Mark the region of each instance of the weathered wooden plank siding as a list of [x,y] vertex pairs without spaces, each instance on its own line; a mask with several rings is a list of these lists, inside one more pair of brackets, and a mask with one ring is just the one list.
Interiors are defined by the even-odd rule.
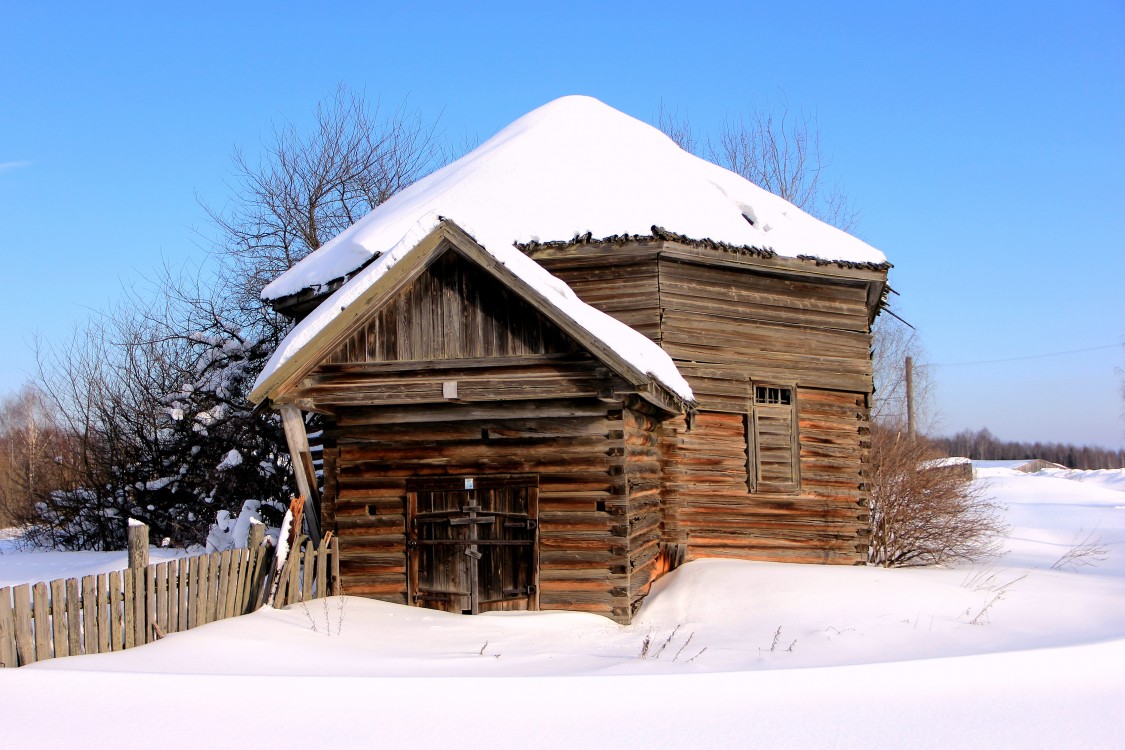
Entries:
[[[690,432],[683,417],[666,423],[663,430],[663,541],[688,544],[688,557],[731,556],[784,561],[854,563],[864,559],[868,515],[861,467],[868,444],[866,397],[871,388],[871,371],[867,274],[831,273],[800,278],[772,264],[707,257],[706,251],[686,251],[671,242],[658,249],[632,250],[626,255],[629,273],[621,273],[614,260],[615,247],[548,252],[535,256],[590,304],[626,322],[658,319],[659,334],[643,331],[663,346],[692,386],[701,410]],[[763,480],[794,477],[780,462],[792,428],[770,417],[754,423],[751,383],[797,386],[800,490],[793,492],[751,491],[758,452],[747,441],[749,428],[761,437],[765,462]],[[635,294],[634,278],[641,278],[645,294]],[[656,272],[656,296],[652,296],[652,272]]]
[[704,530],[697,510],[711,500],[733,508],[745,508],[749,503],[744,419],[741,414],[703,411],[696,415],[692,429],[688,431],[685,419],[678,418],[665,424],[663,443],[665,463],[662,489],[665,503],[665,541],[675,544],[690,544]]
[[867,325],[866,295],[864,286],[800,280],[771,273],[755,272],[752,268],[740,269],[683,262],[662,258],[660,262],[660,290],[666,304],[674,300],[676,309],[725,318],[759,320],[864,332]]
[[798,340],[811,351],[829,352],[835,335],[825,337],[816,332],[792,330],[767,324],[749,323],[743,326],[698,327],[682,326],[672,318],[665,327],[664,348],[677,361],[723,364],[737,359],[746,363],[747,375],[755,380],[785,383],[799,383],[826,389],[864,393],[870,391],[871,373],[870,362],[866,358],[867,342],[859,342],[846,354],[823,356],[784,352],[777,350],[795,347]]
[[747,460],[747,440],[744,413],[700,412],[691,431],[681,418],[666,424],[666,480],[664,490],[667,507],[666,541],[688,544],[688,558],[727,556],[776,561],[854,564],[863,560],[867,541],[867,496],[860,459],[868,447],[866,413],[863,396],[798,388],[801,490],[793,493],[749,492],[747,480],[753,464]]
[[555,262],[550,267],[551,272],[563,279],[580,298],[588,304],[612,316],[659,343],[661,338],[661,325],[659,303],[659,274],[654,254],[640,261],[606,266],[603,259],[598,265],[590,265],[588,259],[577,263],[563,261]]
[[323,366],[315,369],[294,392],[296,397],[334,406],[368,406],[422,403],[441,403],[451,400],[445,393],[445,383],[457,382],[456,401],[506,401],[514,399],[572,398],[595,397],[605,390],[625,383],[588,355],[532,356],[507,359],[497,362],[487,359],[473,360],[471,365],[456,366],[457,360],[448,361],[443,367],[425,367],[423,363],[413,363],[417,369],[413,372],[404,372],[399,367],[361,366]]
[[385,362],[515,356],[574,351],[572,341],[486,271],[466,261],[454,251],[448,251],[378,312],[325,361],[333,363]]
[[[618,247],[607,247],[601,255],[535,256],[545,267],[568,283],[585,302],[640,330],[659,344],[679,363],[720,372],[726,365],[737,369],[736,378],[798,383],[808,387],[865,393],[871,390],[871,368],[867,286],[862,280],[836,277],[803,280],[769,269],[758,269],[752,264],[708,264],[706,257],[691,263],[665,256],[671,251],[649,249],[642,255],[626,252],[624,264],[617,262]],[[699,405],[705,409],[725,409],[731,406],[720,398],[704,391]]]
[[336,468],[335,489],[325,497],[341,542],[341,576],[345,592],[406,604],[406,485],[409,477],[535,474],[539,482],[539,598],[542,609],[579,609],[625,619],[630,605],[628,575],[621,563],[630,542],[623,412],[620,406],[591,401],[519,402],[412,409],[342,408],[326,432],[335,446],[324,453]]
[[[870,341],[866,303],[867,291],[863,284],[815,283],[730,267],[710,267],[660,258],[658,263],[663,347],[674,359],[696,365],[735,366],[743,379],[799,384],[810,387],[868,393],[871,385]],[[706,388],[700,396],[700,408],[723,408],[723,404],[711,403]]]

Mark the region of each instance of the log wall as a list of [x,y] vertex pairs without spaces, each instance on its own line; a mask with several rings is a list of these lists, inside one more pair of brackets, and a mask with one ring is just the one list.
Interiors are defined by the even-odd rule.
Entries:
[[643,404],[635,403],[623,412],[624,431],[625,487],[627,494],[627,564],[629,608],[630,614],[635,612],[658,574],[658,558],[663,538],[663,523],[665,516],[662,488],[663,455],[660,443],[662,430],[662,417]]
[[614,317],[659,343],[661,335],[661,321],[659,304],[659,270],[656,262],[659,245],[654,243],[642,243],[635,247],[615,248],[611,250],[613,263],[608,265],[603,257],[593,264],[586,258],[572,259],[562,258],[542,263],[553,274],[563,279],[581,300]]
[[[630,474],[625,470],[629,457],[637,455],[638,477],[657,471],[655,444],[627,446],[626,434],[635,443],[645,441],[634,434],[641,422],[621,405],[586,400],[453,405],[410,408],[343,407],[326,431],[325,467],[336,481],[325,486],[325,519],[340,537],[342,582],[345,592],[406,604],[405,527],[406,484],[409,477],[537,474],[539,486],[539,600],[541,608],[589,611],[627,622],[632,606],[630,566],[634,561],[641,571],[659,530],[652,477],[637,482],[639,505],[630,505]],[[641,547],[630,557],[632,544]]]
[[699,412],[690,431],[683,417],[665,424],[665,464],[666,542],[687,544],[687,560],[702,557],[733,557],[790,562],[854,564],[865,560],[868,516],[861,458],[870,445],[862,396],[812,389],[797,389],[801,485],[798,492],[750,492],[746,413]]
[[[332,409],[341,406],[364,406],[444,403],[452,401],[474,402],[560,398],[595,397],[627,383],[585,353],[557,355],[538,355],[502,358],[457,359],[441,361],[376,364],[324,364],[313,370],[292,393],[296,398]],[[450,390],[449,383],[456,383],[455,390]]]
[[[663,346],[692,386],[700,408],[690,428],[682,416],[662,426],[663,542],[686,547],[686,557],[727,556],[779,561],[855,563],[865,560],[868,520],[863,465],[869,444],[866,401],[872,389],[869,328],[870,274],[839,271],[801,274],[773,262],[693,255],[674,243],[641,243],[635,246],[570,249],[536,258],[591,304],[641,330]],[[758,429],[785,427],[754,419],[753,386],[761,383],[792,388],[796,400],[799,464],[793,468],[799,481],[782,493],[765,482],[757,487]],[[623,251],[620,265],[614,254]]]
[[[870,342],[866,284],[812,283],[735,268],[704,266],[661,258],[659,265],[662,347],[676,360],[695,364],[736,365],[743,379],[863,393],[871,392]],[[709,408],[708,389],[700,389],[700,407]]]

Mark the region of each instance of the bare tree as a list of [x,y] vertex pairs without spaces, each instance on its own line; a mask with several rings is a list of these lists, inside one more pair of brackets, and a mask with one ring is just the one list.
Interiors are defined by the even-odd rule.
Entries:
[[917,331],[897,317],[884,313],[877,318],[872,328],[872,366],[874,390],[871,406],[871,420],[884,425],[906,424],[908,420],[907,388],[905,363],[908,357],[913,361],[913,398],[916,422],[921,432],[928,432],[933,425],[932,400],[934,384],[931,367],[927,364]]
[[827,186],[824,179],[828,162],[823,146],[819,128],[813,116],[793,114],[785,102],[779,112],[754,111],[726,123],[711,150],[712,160],[823,220],[845,231],[852,232],[858,227],[858,214],[847,195],[837,185]]
[[67,468],[74,447],[67,432],[60,427],[59,417],[46,394],[32,384],[26,384],[17,393],[0,402],[0,526],[24,524],[33,518],[36,498],[67,486],[72,480]]
[[133,292],[109,314],[95,315],[64,344],[41,348],[39,383],[72,447],[65,457],[69,482],[34,493],[35,523],[27,532],[41,546],[113,550],[124,545],[125,518],[144,520],[157,535],[180,545],[201,544],[217,511],[237,511],[245,500],[278,502],[288,496],[288,457],[278,447],[282,430],[271,414],[255,414],[244,398],[256,372],[253,363],[267,356],[221,320],[208,320],[169,287],[158,287],[149,295]]
[[698,156],[701,150],[706,150],[706,145],[699,142],[689,117],[680,113],[678,109],[674,111],[667,108],[661,100],[659,107],[656,126],[660,130],[677,144],[683,150]]
[[146,522],[156,534],[179,544],[200,543],[217,511],[237,512],[245,500],[265,505],[285,501],[291,491],[287,449],[280,423],[271,411],[256,412],[245,396],[287,326],[259,298],[261,287],[422,174],[442,157],[434,147],[433,129],[402,107],[384,117],[363,98],[342,88],[317,110],[314,125],[307,132],[290,125],[278,129],[258,160],[236,151],[234,195],[221,211],[205,207],[220,235],[209,267],[187,275],[164,269],[149,286],[126,290],[126,300],[110,313],[93,316],[68,343],[41,349],[39,384],[75,447],[66,459],[71,484],[34,493],[37,541],[53,546],[109,549],[121,546],[126,515]]
[[870,563],[886,567],[937,564],[974,560],[995,553],[1005,528],[998,515],[999,508],[955,466],[944,465],[940,460],[941,453],[924,439],[911,437],[901,430],[875,424],[872,429],[871,459],[866,470],[871,497],[871,535],[868,559]]
[[[262,288],[284,271],[448,158],[452,152],[435,141],[436,125],[424,122],[421,114],[402,106],[385,114],[362,95],[340,87],[333,98],[318,105],[313,127],[305,132],[290,125],[275,130],[272,141],[264,145],[259,159],[253,162],[240,150],[234,156],[236,179],[228,211],[207,210],[219,231],[215,254],[222,269],[213,287],[218,293],[200,293],[198,285],[176,293],[191,312],[191,328],[238,335],[247,354],[245,387],[237,393],[237,400],[243,407],[254,379],[290,325],[259,298]],[[277,431],[276,453],[287,456],[287,447]],[[255,434],[267,438],[275,431],[263,427]],[[167,283],[169,289],[183,288]]]
[[1086,445],[1056,443],[1009,441],[999,439],[986,428],[975,431],[966,429],[949,436],[934,438],[935,445],[952,455],[985,460],[1018,460],[1041,459],[1063,465],[1073,469],[1091,470],[1125,468],[1125,450]]
[[819,126],[813,116],[792,113],[787,101],[783,101],[777,111],[753,110],[727,120],[716,137],[700,138],[687,117],[660,104],[657,126],[683,149],[703,157],[738,174],[753,183],[783,198],[816,217],[845,231],[854,232],[858,227],[859,215],[847,193],[835,183],[828,185],[824,176],[830,164],[822,143]]
[[318,104],[313,127],[305,132],[290,123],[275,129],[272,140],[263,146],[261,157],[254,159],[238,148],[233,155],[234,177],[230,207],[221,210],[202,204],[219,231],[217,253],[225,265],[232,266],[242,304],[249,309],[257,309],[259,293],[264,286],[321,245],[437,165],[442,156],[436,142],[434,126],[424,122],[420,114],[402,105],[385,115],[377,102],[371,105],[363,94],[352,92],[341,86],[331,100]]
[[[994,553],[1005,528],[996,505],[972,479],[971,468],[967,473],[960,470],[967,465],[945,466],[938,460],[946,455],[937,443],[924,436],[931,424],[930,399],[933,383],[914,329],[894,316],[883,314],[873,327],[873,375],[875,390],[871,407],[871,444],[865,473],[870,496],[872,536],[868,552],[869,563],[885,566],[936,564],[972,560]],[[913,361],[913,422],[919,434],[911,434],[906,393],[907,389],[905,363],[908,357]]]

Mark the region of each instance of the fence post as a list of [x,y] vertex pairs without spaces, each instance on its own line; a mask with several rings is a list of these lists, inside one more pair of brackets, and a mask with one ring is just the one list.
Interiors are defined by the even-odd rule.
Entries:
[[252,520],[249,532],[247,545],[250,552],[250,582],[247,599],[243,607],[243,614],[255,611],[261,606],[270,569],[271,558],[267,553],[267,549],[263,546],[265,542],[265,525],[259,522]]
[[[151,621],[147,614],[149,602],[146,581],[146,574],[149,562],[149,526],[130,517],[127,529],[128,555],[128,569],[127,574],[133,581],[132,599],[133,615],[133,645],[140,646],[152,640],[149,630]],[[126,649],[130,645],[127,640]],[[127,602],[126,607],[131,605]]]
[[10,667],[14,668],[18,666],[16,646],[15,625],[14,613],[11,595],[11,589],[7,587],[0,587],[0,668]]
[[265,525],[260,522],[252,520],[249,529],[247,547],[252,551],[257,549],[264,543]]
[[127,536],[128,540],[128,567],[132,569],[144,569],[148,567],[149,561],[149,527],[145,524],[130,518],[128,522]]

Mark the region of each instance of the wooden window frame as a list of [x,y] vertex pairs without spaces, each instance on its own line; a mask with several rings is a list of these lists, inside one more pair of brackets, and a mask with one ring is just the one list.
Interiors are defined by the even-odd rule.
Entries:
[[[747,479],[749,492],[754,493],[760,492],[794,494],[799,493],[801,489],[798,389],[794,383],[760,382],[750,381],[748,406],[744,421],[747,450]],[[790,453],[792,480],[786,482],[768,481],[762,480],[758,419],[764,413],[771,413],[779,416],[784,414],[789,418],[791,438]],[[758,402],[758,388],[773,389],[790,392],[787,405],[778,394],[778,402],[766,401]]]

